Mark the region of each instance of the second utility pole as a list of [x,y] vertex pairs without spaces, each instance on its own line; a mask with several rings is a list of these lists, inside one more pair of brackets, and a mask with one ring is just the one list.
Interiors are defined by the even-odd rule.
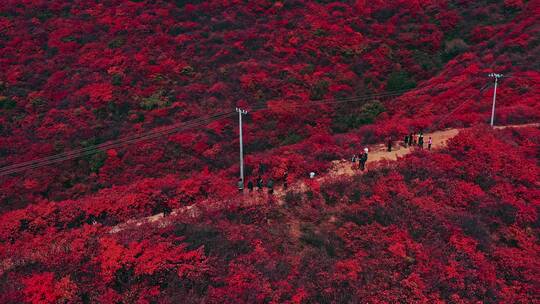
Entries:
[[495,79],[493,98],[492,111],[491,116],[491,120],[490,124],[493,128],[494,122],[495,110],[496,96],[498,80],[498,78],[500,78],[504,76],[501,74],[491,73],[487,76],[492,77]]
[[244,186],[244,175],[243,156],[243,148],[242,119],[242,114],[247,114],[247,111],[240,108],[236,108],[236,110],[239,114],[239,135],[240,155],[240,177],[242,185],[242,190]]

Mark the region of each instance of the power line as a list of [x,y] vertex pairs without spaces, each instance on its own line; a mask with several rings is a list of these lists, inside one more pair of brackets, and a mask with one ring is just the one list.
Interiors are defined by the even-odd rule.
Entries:
[[436,128],[437,127],[449,117],[453,114],[460,108],[467,103],[475,98],[479,95],[492,84],[488,83],[487,82],[479,91],[479,92],[470,99],[466,99],[465,101],[461,103],[449,113],[444,116],[436,121],[436,122],[430,129],[432,130]]
[[[0,168],[0,176],[6,175],[19,172],[30,169],[34,169],[52,164],[69,160],[111,149],[120,147],[171,134],[203,125],[232,116],[235,113],[231,111],[221,111],[209,116],[196,119],[190,121],[153,130],[140,134],[133,135],[100,144],[77,149],[62,153],[11,165]],[[340,99],[325,99],[304,104],[292,104],[287,106],[291,108],[312,107],[317,105],[330,104],[337,104],[358,101],[363,101],[378,98],[385,98],[397,96],[410,91],[420,89],[423,87],[418,87],[409,89],[398,90],[375,94],[371,94]],[[256,112],[268,109],[265,101],[252,106],[251,111]]]
[[[197,119],[178,125],[169,126],[157,129],[141,134],[134,135],[100,144],[77,149],[62,153],[50,156],[14,164],[0,168],[0,176],[40,167],[96,153],[102,151],[120,147],[125,145],[132,144],[142,141],[159,137],[219,120],[230,116],[235,112],[229,112],[223,111],[211,116]],[[410,90],[400,90],[384,93],[375,94],[339,99],[328,99],[302,104],[289,105],[289,107],[299,108],[300,107],[309,107],[322,104],[334,104],[347,102],[367,100],[375,98],[384,98],[399,95]],[[261,111],[267,109],[267,103],[260,103],[255,105],[254,111]]]
[[[313,101],[303,104],[288,104],[287,107],[310,107],[322,104],[335,104],[366,100],[378,98],[383,98],[401,95],[401,94],[417,89],[416,87],[412,89],[390,91],[385,93],[371,94],[345,98],[339,99],[331,98],[333,99],[326,99]],[[255,111],[267,109],[267,102],[262,102],[248,108],[252,111]]]
[[194,123],[198,121],[205,121],[209,119],[216,118],[221,118],[221,116],[226,115],[233,112],[220,112],[208,117],[203,117],[192,120],[182,124],[177,124],[169,126],[162,128],[158,128],[141,134],[137,134],[129,136],[116,140],[108,141],[108,142],[96,145],[92,145],[84,148],[81,148],[58,154],[50,156],[32,160],[19,163],[3,167],[0,170],[0,172],[4,170],[32,164],[39,161],[43,161],[68,156],[72,154],[77,154],[96,149],[107,149],[111,146],[115,145],[119,143],[127,142],[154,134],[166,133],[167,132],[185,124],[189,124]]
[[137,143],[146,140],[155,138],[185,130],[204,125],[232,115],[235,113],[231,112],[222,115],[222,116],[206,120],[195,120],[175,128],[169,129],[165,132],[155,132],[139,137],[128,140],[124,140],[104,146],[99,147],[95,146],[86,148],[85,151],[77,153],[69,152],[35,160],[26,166],[14,165],[15,167],[4,169],[5,168],[0,169],[0,176],[6,175],[23,171],[29,169],[33,169],[60,162],[81,157],[84,156],[94,154],[101,151],[117,148],[130,144]]

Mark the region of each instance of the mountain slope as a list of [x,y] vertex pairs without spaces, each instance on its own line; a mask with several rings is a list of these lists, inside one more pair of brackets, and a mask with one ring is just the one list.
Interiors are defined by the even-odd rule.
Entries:
[[[538,45],[537,2],[449,1],[346,2],[258,1],[240,3],[233,1],[177,2],[110,1],[106,3],[47,1],[5,1],[0,4],[2,31],[0,37],[1,60],[0,111],[0,165],[5,166],[101,143],[221,111],[231,111],[238,105],[250,109],[262,104],[267,110],[248,115],[246,126],[246,152],[251,155],[264,155],[269,149],[294,143],[306,143],[320,135],[352,131],[377,119],[381,121],[371,141],[429,126],[459,126],[488,120],[491,88],[480,89],[490,82],[486,74],[493,71],[515,76],[501,81],[497,121],[503,124],[531,122],[538,118]],[[212,170],[228,168],[236,163],[236,121],[231,118],[213,122],[208,126],[126,147],[112,153],[105,152],[8,177],[2,177],[0,200],[4,208],[15,209],[41,199],[60,201],[143,178],[174,174],[182,178],[207,166]],[[345,98],[392,92],[391,96],[354,99],[344,103],[311,104],[322,99]],[[442,124],[437,120],[468,100],[466,104]],[[368,134],[362,134],[362,141],[370,141]],[[398,98],[404,89],[412,91]]]

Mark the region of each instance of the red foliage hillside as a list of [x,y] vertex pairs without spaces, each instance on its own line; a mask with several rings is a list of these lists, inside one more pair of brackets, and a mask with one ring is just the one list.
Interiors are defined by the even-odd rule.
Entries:
[[[443,302],[532,303],[539,292],[539,167],[540,135],[537,127],[495,131],[479,125],[489,121],[493,88],[489,72],[503,73],[498,86],[496,124],[539,122],[540,36],[539,1],[445,1],[305,1],[297,0],[213,1],[115,1],[8,1],[0,3],[0,168],[87,148],[206,117],[224,116],[187,129],[151,139],[101,150],[61,162],[16,173],[0,175],[0,303],[156,303],[348,303]],[[381,163],[363,175],[337,179],[303,192],[294,188],[285,195],[285,205],[273,203],[246,208],[233,204],[216,212],[205,211],[197,219],[175,216],[172,225],[129,225],[131,220],[190,205],[217,206],[237,200],[238,152],[237,124],[234,107],[248,109],[244,127],[246,174],[252,180],[263,167],[262,177],[279,181],[286,170],[292,183],[312,171],[323,175],[332,160],[350,157],[365,145],[399,139],[410,132],[475,126],[457,135],[443,151],[417,152],[395,162]],[[118,224],[130,227],[115,234],[110,231]]]
[[[241,106],[266,105],[267,111],[250,114],[246,128],[246,153],[253,155],[278,146],[301,142],[324,134],[348,131],[372,122],[379,112],[382,123],[372,140],[388,134],[404,133],[411,127],[458,125],[486,121],[490,111],[491,88],[478,91],[491,80],[486,77],[487,72],[501,72],[514,77],[503,80],[500,87],[497,123],[527,122],[538,118],[538,64],[539,32],[536,2],[446,1],[396,1],[389,3],[380,1],[308,2],[290,0],[281,2],[257,1],[242,4],[235,1],[150,1],[111,1],[99,4],[85,1],[3,1],[0,5],[0,67],[3,72],[0,77],[0,165],[4,166],[98,144],[158,127]],[[186,132],[182,136],[166,137],[123,148],[110,158],[105,152],[8,177],[1,177],[0,200],[3,208],[16,209],[40,199],[57,201],[78,196],[145,177],[158,177],[173,173],[181,176],[208,166],[211,170],[227,168],[236,162],[236,120],[229,118]],[[417,87],[401,97],[367,99],[334,104],[310,105],[313,101],[401,91]],[[442,122],[437,121],[467,100],[451,117]]]
[[[194,219],[178,217],[168,227],[156,223],[143,226],[134,225],[112,234],[110,217],[98,217],[95,225],[87,224],[88,214],[69,214],[69,210],[96,210],[111,197],[104,193],[91,202],[72,202],[63,206],[53,205],[3,214],[1,221],[1,302],[116,302],[208,302],[212,303],[267,302],[366,302],[465,303],[472,302],[533,303],[538,291],[538,248],[540,197],[537,183],[540,174],[537,164],[540,131],[536,128],[496,131],[482,127],[461,133],[450,142],[448,148],[439,152],[418,152],[392,163],[383,164],[362,175],[328,181],[317,190],[289,190],[283,206],[272,204],[243,208],[233,207]],[[126,212],[136,207],[142,215],[146,206],[135,202],[156,202],[138,195],[125,211],[107,209],[115,220],[125,220],[133,216]]]

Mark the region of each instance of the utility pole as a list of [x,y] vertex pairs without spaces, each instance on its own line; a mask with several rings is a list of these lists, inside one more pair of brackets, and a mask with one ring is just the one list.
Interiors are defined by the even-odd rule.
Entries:
[[245,114],[249,113],[245,110],[240,109],[242,108],[236,108],[236,110],[239,114],[239,135],[240,155],[240,177],[242,185],[242,189],[244,185],[244,173],[243,154],[243,148],[242,119],[242,114]]
[[498,80],[499,78],[503,77],[503,74],[491,73],[487,76],[490,77],[491,77],[495,79],[494,87],[493,100],[492,109],[490,126],[491,124],[492,128],[494,124],[495,108],[496,100],[496,96]]

